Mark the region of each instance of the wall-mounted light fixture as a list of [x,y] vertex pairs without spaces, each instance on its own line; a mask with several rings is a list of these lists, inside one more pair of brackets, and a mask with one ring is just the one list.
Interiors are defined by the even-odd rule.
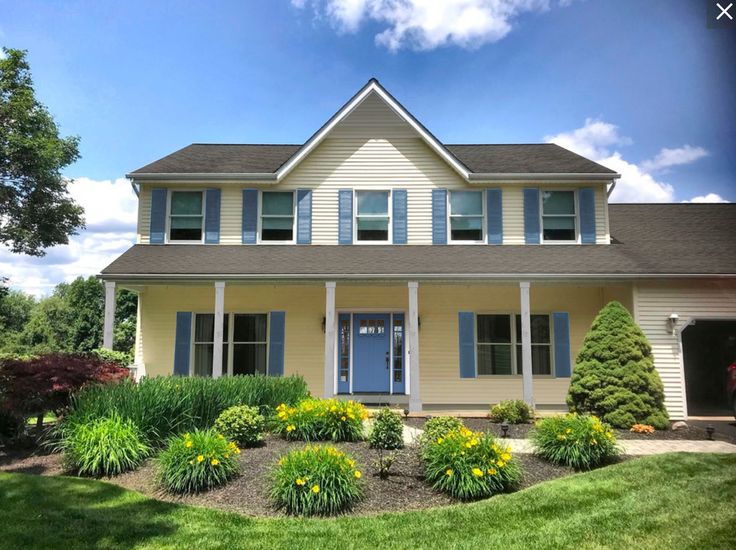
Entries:
[[671,313],[668,318],[667,323],[670,331],[674,336],[676,333],[676,329],[678,325],[679,321],[679,315],[676,313]]
[[326,331],[326,317],[323,316],[321,321],[321,325],[322,331],[324,334]]

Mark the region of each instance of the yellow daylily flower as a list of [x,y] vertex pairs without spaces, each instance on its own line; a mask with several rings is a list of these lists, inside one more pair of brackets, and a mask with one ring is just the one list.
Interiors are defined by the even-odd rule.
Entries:
[[216,466],[220,464],[220,461],[218,459],[214,458],[211,461],[211,465]]
[[204,456],[200,454],[201,455],[198,455],[196,459],[198,463],[200,463],[204,460]]
[[484,474],[484,472],[480,469],[476,467],[477,468],[473,468],[472,471],[473,475],[477,477],[482,477]]
[[185,447],[187,448],[191,448],[193,446],[193,442],[191,440],[187,440],[185,443]]
[[451,469],[447,469],[446,471],[446,475],[449,477],[451,477],[454,473],[455,472]]
[[360,479],[362,475],[363,474],[359,471],[357,469],[354,473],[354,477],[358,479]]
[[301,478],[297,478],[295,481],[296,485],[300,486],[304,486],[306,483],[306,481],[305,480]]
[[320,492],[320,488],[319,485],[314,485],[313,487],[312,485],[311,491],[316,494]]
[[489,468],[487,471],[488,474],[491,475],[495,475],[497,472],[497,470],[493,468]]

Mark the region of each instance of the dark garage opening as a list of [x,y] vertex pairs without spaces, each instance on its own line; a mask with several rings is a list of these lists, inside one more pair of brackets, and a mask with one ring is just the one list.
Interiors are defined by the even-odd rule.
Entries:
[[729,416],[733,414],[727,389],[728,366],[736,360],[736,321],[698,321],[683,330],[682,337],[688,416]]

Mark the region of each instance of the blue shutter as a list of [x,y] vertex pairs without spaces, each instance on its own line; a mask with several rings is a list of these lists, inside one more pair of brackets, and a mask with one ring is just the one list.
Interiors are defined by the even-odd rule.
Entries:
[[475,316],[473,312],[458,312],[459,339],[459,356],[460,378],[476,378],[475,332]]
[[571,377],[570,343],[569,336],[569,317],[567,312],[552,312],[554,340],[555,377]]
[[268,353],[269,357],[268,366],[268,374],[271,376],[283,376],[284,372],[284,352],[285,330],[285,311],[271,311],[270,316],[269,347]]
[[502,189],[486,189],[487,230],[488,244],[503,244]]
[[595,195],[595,188],[581,188],[578,193],[579,201],[580,228],[581,236],[581,240],[583,244],[595,244],[596,240]]
[[434,189],[432,192],[432,240],[433,244],[447,244],[447,189]]
[[258,202],[258,190],[254,189],[245,189],[243,192],[242,219],[242,244],[257,244]]
[[312,189],[298,189],[297,194],[297,244],[311,244],[312,214]]
[[393,244],[407,244],[407,191],[402,189],[396,189],[392,191],[393,201]]
[[164,244],[165,240],[166,226],[167,190],[162,188],[152,189],[151,200],[150,223],[149,243],[153,244]]
[[188,376],[189,374],[192,331],[192,312],[176,312],[175,344],[173,375]]
[[205,244],[219,244],[220,236],[220,219],[221,197],[221,193],[220,189],[208,189],[206,192],[205,207]]
[[338,240],[339,244],[344,245],[352,244],[353,229],[352,225],[353,219],[353,193],[352,189],[340,189],[338,192]]
[[526,244],[540,244],[540,218],[539,189],[535,188],[525,188],[523,193],[524,199],[524,203],[523,207],[524,213],[524,222],[525,240]]

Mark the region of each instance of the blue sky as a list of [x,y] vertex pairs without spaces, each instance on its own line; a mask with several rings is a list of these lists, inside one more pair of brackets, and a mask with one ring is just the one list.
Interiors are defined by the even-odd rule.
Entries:
[[[448,143],[557,141],[624,173],[617,200],[736,200],[736,144],[734,91],[736,87],[736,31],[706,29],[705,3],[688,0],[503,0],[452,0],[426,12],[418,0],[289,0],[225,2],[0,1],[0,45],[28,50],[38,95],[55,116],[65,134],[81,135],[81,159],[65,173],[78,180],[71,191],[87,206],[92,228],[40,261],[0,254],[0,272],[10,272],[13,284],[39,294],[77,274],[94,274],[126,247],[133,229],[135,204],[122,175],[191,142],[301,143],[373,75],[439,138]],[[104,212],[91,212],[104,204]]]

